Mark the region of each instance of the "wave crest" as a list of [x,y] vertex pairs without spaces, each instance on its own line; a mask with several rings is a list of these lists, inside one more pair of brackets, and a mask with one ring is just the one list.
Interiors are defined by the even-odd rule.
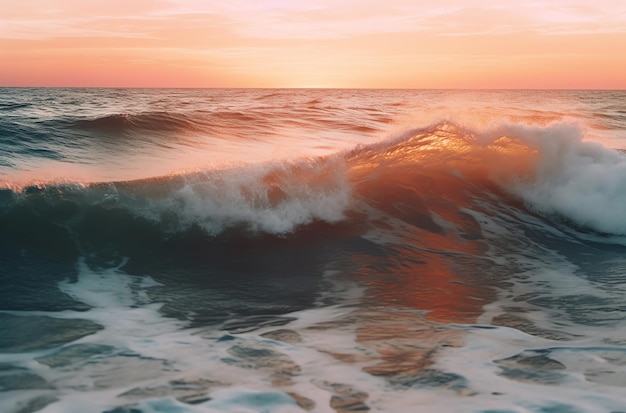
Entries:
[[[381,190],[388,192],[388,187],[396,187],[396,193],[409,190],[420,194],[420,199],[454,199],[458,207],[465,207],[476,197],[486,193],[512,196],[523,201],[528,208],[545,216],[565,218],[576,226],[607,234],[626,235],[626,211],[621,206],[626,205],[626,156],[596,143],[584,141],[583,131],[578,125],[570,123],[554,123],[543,126],[519,124],[502,124],[480,131],[468,130],[448,122],[442,122],[423,129],[408,131],[397,139],[354,151],[350,156],[354,181],[365,187],[370,187],[367,197],[376,198]],[[396,197],[393,202],[404,202]]]
[[174,217],[175,227],[200,226],[206,232],[214,235],[228,228],[242,226],[254,232],[281,234],[291,232],[297,227],[319,221],[334,223],[344,219],[343,212],[349,207],[351,190],[345,176],[343,163],[337,158],[319,158],[293,163],[264,165],[226,170],[192,174],[176,178],[174,188],[168,190],[163,199],[151,200],[148,216],[155,218]]
[[35,195],[49,200],[55,197],[86,205],[99,205],[131,211],[132,215],[157,223],[171,233],[195,226],[214,236],[229,228],[245,228],[254,232],[285,234],[316,221],[334,223],[344,220],[347,215],[371,214],[375,210],[433,232],[442,232],[441,218],[459,228],[466,219],[463,210],[476,207],[478,201],[524,204],[531,210],[548,217],[563,218],[576,226],[602,233],[626,235],[626,211],[621,206],[626,205],[626,158],[618,152],[583,140],[582,130],[574,124],[557,123],[544,126],[504,124],[478,131],[463,128],[449,122],[442,122],[425,128],[409,130],[389,140],[331,156],[283,163],[272,163],[136,181],[96,184],[79,187],[32,187],[2,197],[5,206]]
[[512,183],[512,192],[523,198],[532,209],[543,214],[555,214],[566,218],[579,226],[609,234],[626,235],[626,211],[623,207],[626,203],[626,157],[620,152],[608,149],[599,144],[584,141],[581,129],[574,125],[558,124],[545,128],[533,128],[517,125],[508,128],[508,132],[522,137],[523,141],[531,147],[537,148],[537,157],[531,178]]
[[169,131],[188,130],[194,128],[194,121],[190,118],[182,114],[170,114],[166,112],[145,112],[137,114],[114,114],[93,119],[81,120],[76,121],[70,126],[83,130],[106,133],[123,133],[142,130],[147,131]]

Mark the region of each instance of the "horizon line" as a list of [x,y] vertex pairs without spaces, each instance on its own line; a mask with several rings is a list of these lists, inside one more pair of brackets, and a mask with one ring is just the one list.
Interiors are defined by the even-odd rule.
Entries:
[[195,87],[189,86],[37,86],[33,85],[17,86],[12,86],[0,85],[0,89],[144,89],[197,90],[201,89],[208,90],[223,90],[227,89],[250,90],[348,90],[419,90],[423,91],[434,90],[457,91],[564,91],[626,91],[626,88],[564,88],[560,87],[546,88],[517,88],[513,87],[509,88],[494,88],[448,87],[408,87],[404,88],[400,87],[291,87],[287,86],[279,87],[267,87],[257,86],[249,87],[235,86],[231,87],[227,86],[220,87],[212,86],[199,86]]

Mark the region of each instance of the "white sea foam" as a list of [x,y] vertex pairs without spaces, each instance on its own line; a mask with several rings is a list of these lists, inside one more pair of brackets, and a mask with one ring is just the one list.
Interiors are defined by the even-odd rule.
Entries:
[[[437,359],[436,366],[445,370],[462,374],[467,378],[475,395],[467,399],[466,404],[481,407],[473,411],[486,411],[490,410],[524,412],[563,411],[594,412],[618,411],[626,405],[623,387],[616,381],[613,386],[596,385],[593,381],[593,371],[604,367],[618,375],[624,374],[623,366],[607,366],[607,360],[598,358],[594,362],[588,358],[596,351],[586,346],[587,342],[568,342],[567,346],[572,346],[579,350],[550,350],[555,346],[559,346],[557,342],[532,336],[510,328],[500,327],[493,329],[471,329],[465,339],[466,345],[462,348],[448,350]],[[517,370],[538,373],[534,381],[520,372],[516,380],[514,371],[511,377],[501,375],[503,371],[502,365],[494,362],[517,356],[529,350],[530,357],[544,354],[551,359],[561,362],[563,367],[555,370],[548,368],[543,370],[540,366],[534,368],[529,364],[520,363]],[[454,403],[440,405],[446,412],[464,412],[463,406]],[[541,374],[553,378],[555,384],[542,383]],[[567,354],[574,353],[578,355],[568,360]],[[554,391],[554,385],[558,382],[558,391]]]
[[[52,368],[38,362],[33,358],[55,354],[60,348],[23,356],[19,363],[52,384],[56,390],[44,390],[43,394],[58,399],[42,409],[41,413],[98,413],[124,404],[139,408],[144,412],[174,411],[183,413],[252,412],[291,413],[304,411],[288,393],[302,394],[316,405],[315,411],[333,413],[329,405],[332,392],[326,382],[358,383],[369,382],[372,391],[376,389],[377,381],[361,371],[359,367],[337,362],[327,351],[349,352],[356,346],[353,326],[342,324],[341,319],[350,315],[352,310],[336,306],[298,312],[288,315],[297,318],[289,327],[302,332],[303,342],[299,344],[286,344],[260,335],[277,327],[266,327],[250,333],[231,335],[214,327],[195,329],[184,328],[186,323],[164,317],[158,311],[160,305],[147,303],[146,290],[159,285],[150,278],[127,275],[118,268],[92,270],[81,260],[78,265],[79,273],[77,282],[62,282],[61,287],[64,292],[93,307],[87,312],[67,312],[46,314],[59,317],[90,319],[103,325],[105,329],[64,346],[95,344],[112,347],[107,353],[96,355],[71,365]],[[209,401],[193,404],[184,403],[167,394],[176,394],[177,382],[197,383],[198,398],[211,396]],[[302,371],[291,378],[292,383],[280,387],[272,383],[283,362],[289,367],[293,363]],[[31,391],[5,398],[0,407],[13,411],[22,407],[36,394]],[[257,363],[253,356],[250,360],[231,354],[232,347],[269,352],[277,357],[264,359]],[[315,329],[305,332],[312,325],[335,322],[346,328]],[[347,288],[338,288],[352,302],[359,293]],[[8,357],[6,361],[17,362],[16,357]],[[216,385],[204,384],[212,380]]]
[[[23,364],[56,386],[55,395],[59,400],[42,409],[42,413],[68,413],[101,412],[125,404],[145,412],[211,413],[222,412],[249,412],[292,413],[305,411],[290,394],[296,394],[315,404],[314,412],[335,413],[330,403],[340,390],[363,396],[366,406],[373,412],[456,412],[497,410],[534,413],[559,408],[591,413],[616,410],[626,402],[620,382],[626,374],[623,365],[612,366],[610,361],[622,353],[600,342],[611,333],[605,328],[590,329],[580,340],[561,343],[506,327],[485,329],[461,325],[440,328],[459,329],[462,333],[463,343],[461,347],[438,349],[432,368],[463,377],[468,387],[461,393],[442,387],[417,386],[396,389],[383,378],[369,374],[362,369],[378,362],[383,355],[359,342],[359,329],[368,330],[368,317],[361,314],[359,306],[341,305],[300,311],[288,315],[296,319],[285,327],[300,334],[301,342],[286,343],[267,338],[263,334],[277,328],[268,326],[248,333],[231,335],[212,327],[186,330],[180,322],[165,318],[158,313],[158,306],[145,304],[141,291],[156,285],[152,281],[127,275],[117,268],[95,271],[81,264],[78,283],[63,283],[63,291],[95,307],[84,313],[75,313],[103,324],[106,329],[75,343],[95,343],[115,346],[113,354],[93,357],[86,363],[73,365],[69,368],[52,369],[34,362]],[[517,380],[502,376],[502,368],[494,361],[538,350],[550,351],[549,357],[563,364],[567,369],[558,371],[565,379],[556,393],[553,386]],[[534,283],[559,296],[564,290],[579,289],[573,274],[562,281],[550,271],[542,273],[535,264],[532,283],[519,283],[531,288]],[[176,399],[173,381],[200,382],[207,379],[222,383],[199,391],[198,398],[208,399],[191,405]],[[275,384],[272,379],[283,363],[288,367],[293,363],[300,368],[285,385]],[[264,359],[246,359],[232,353],[234,347],[273,354]],[[28,398],[23,394],[5,398],[4,407],[23,405]],[[392,349],[407,344],[388,336],[384,348]],[[347,302],[354,305],[355,291],[345,291]],[[540,327],[550,328],[549,320],[532,319]],[[136,390],[137,397],[120,396],[134,389],[144,389],[146,393]],[[554,265],[572,271],[562,259]],[[507,260],[526,260],[530,258],[508,255]],[[335,356],[354,357],[354,362],[343,361]],[[571,331],[583,334],[585,327],[574,329],[567,327]],[[579,284],[589,287],[587,280],[579,279]],[[422,317],[415,312],[415,321],[419,323]],[[529,272],[534,263],[525,262]]]
[[331,157],[326,159],[310,160],[281,164],[267,164],[236,168],[222,171],[209,171],[204,174],[187,175],[185,185],[171,193],[166,199],[154,202],[151,209],[145,212],[155,217],[155,211],[159,219],[164,215],[176,215],[179,227],[197,224],[209,234],[216,234],[229,227],[243,226],[251,230],[277,234],[286,233],[301,225],[309,224],[317,220],[333,223],[342,220],[351,200],[351,188],[347,181],[344,171],[344,167],[339,157]]
[[534,209],[541,213],[559,215],[572,221],[577,225],[608,234],[626,235],[626,157],[614,150],[609,149],[597,143],[585,141],[583,131],[580,126],[573,124],[556,123],[545,127],[511,124],[494,128],[486,132],[481,138],[490,140],[500,136],[514,137],[538,151],[538,159],[532,179],[521,179],[516,182],[508,182],[508,189],[519,195]]

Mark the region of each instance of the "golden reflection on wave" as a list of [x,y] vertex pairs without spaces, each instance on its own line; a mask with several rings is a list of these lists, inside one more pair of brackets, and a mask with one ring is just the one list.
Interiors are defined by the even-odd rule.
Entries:
[[418,382],[427,382],[437,375],[437,371],[433,366],[437,356],[441,351],[451,347],[460,347],[464,344],[463,339],[464,330],[434,322],[425,318],[423,312],[379,306],[372,306],[355,310],[337,319],[319,323],[308,328],[309,332],[354,329],[355,339],[359,345],[355,347],[336,346],[331,342],[326,342],[323,352],[329,354],[341,363],[359,365],[364,372],[383,378],[393,387],[408,388]]
[[456,184],[461,187],[471,184],[480,184],[491,185],[495,182],[499,184],[509,179],[527,179],[533,172],[538,156],[538,149],[527,142],[522,142],[514,137],[500,136],[486,138],[469,135],[451,124],[442,124],[429,131],[418,133],[408,139],[383,147],[374,145],[367,148],[355,151],[346,158],[350,168],[350,180],[358,185],[374,185],[387,184],[386,177],[392,182],[399,180],[409,181],[409,185],[420,185],[423,180],[440,180],[446,175],[456,175],[466,182]]
[[485,257],[488,247],[483,238],[481,226],[467,210],[485,212],[479,202],[487,192],[493,197],[500,197],[508,203],[513,202],[502,187],[505,182],[528,179],[532,173],[538,154],[537,149],[509,136],[497,136],[485,139],[465,134],[453,125],[443,124],[386,148],[368,148],[348,157],[349,173],[355,195],[369,208],[381,213],[377,215],[369,211],[368,216],[379,217],[374,230],[367,235],[382,246],[385,255],[384,260],[362,262],[364,257],[355,254],[353,262],[361,264],[356,277],[366,285],[372,302],[403,308],[426,311],[429,320],[445,323],[472,323],[482,314],[484,305],[495,299],[494,279],[488,272],[493,266]]
[[478,259],[443,253],[434,253],[408,249],[389,249],[387,257],[389,263],[383,266],[361,267],[359,275],[367,289],[368,302],[400,308],[424,311],[427,319],[442,323],[472,323],[483,313],[483,306],[493,301],[496,295],[490,277],[484,277],[481,273],[487,266]]
[[487,139],[465,134],[454,126],[445,124],[387,147],[371,147],[356,151],[346,157],[349,180],[353,184],[354,197],[361,201],[368,217],[375,223],[365,237],[376,243],[381,249],[378,255],[353,253],[352,260],[356,265],[353,277],[366,287],[364,305],[355,321],[357,342],[372,353],[365,352],[358,357],[334,354],[339,360],[364,364],[363,370],[373,375],[384,377],[393,385],[408,386],[437,379],[439,373],[433,365],[436,356],[443,348],[463,346],[463,331],[454,325],[475,323],[485,307],[496,299],[496,288],[506,281],[505,269],[496,267],[488,258],[488,246],[477,218],[468,211],[489,214],[482,202],[486,199],[500,200],[510,206],[518,203],[506,193],[506,184],[518,180],[531,179],[538,156],[538,149],[509,136],[497,136]]

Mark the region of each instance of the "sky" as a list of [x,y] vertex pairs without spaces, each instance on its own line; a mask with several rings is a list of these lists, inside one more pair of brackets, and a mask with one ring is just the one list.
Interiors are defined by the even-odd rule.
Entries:
[[0,86],[197,87],[310,87],[363,88],[511,88],[626,89],[626,2],[622,0],[553,0],[547,1],[465,0],[60,0],[0,0]]

